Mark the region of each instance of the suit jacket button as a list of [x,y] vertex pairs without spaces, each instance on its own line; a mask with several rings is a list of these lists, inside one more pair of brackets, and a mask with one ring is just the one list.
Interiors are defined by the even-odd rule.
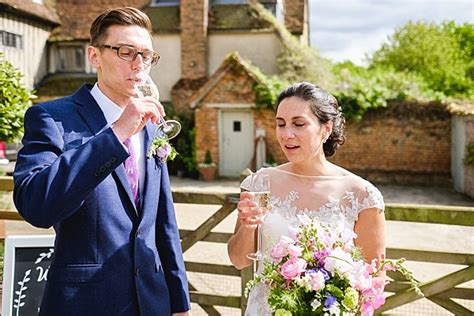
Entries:
[[136,268],[134,273],[135,277],[138,277],[139,273],[139,268]]

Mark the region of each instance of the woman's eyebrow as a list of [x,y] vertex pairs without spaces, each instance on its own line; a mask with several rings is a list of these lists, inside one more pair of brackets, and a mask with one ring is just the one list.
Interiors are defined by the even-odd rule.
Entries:
[[[292,117],[291,120],[301,119],[305,119],[305,117],[303,116],[294,116],[296,117]],[[281,117],[277,117],[274,119],[279,120],[285,120],[285,119]]]

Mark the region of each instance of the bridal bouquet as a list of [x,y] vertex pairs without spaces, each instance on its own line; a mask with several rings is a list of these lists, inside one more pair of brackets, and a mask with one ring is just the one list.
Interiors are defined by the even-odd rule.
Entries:
[[301,223],[298,228],[290,228],[288,236],[282,236],[277,244],[271,249],[270,260],[264,260],[263,272],[248,283],[247,290],[260,283],[266,284],[269,288],[268,302],[277,316],[304,315],[370,315],[385,302],[383,293],[386,282],[383,271],[398,271],[402,273],[420,295],[422,295],[410,271],[403,267],[404,259],[394,260],[383,259],[377,266],[376,259],[367,264],[363,259],[360,249],[352,243],[356,235],[352,230],[345,228],[341,223],[337,225],[324,225],[312,220],[303,214],[299,219]]

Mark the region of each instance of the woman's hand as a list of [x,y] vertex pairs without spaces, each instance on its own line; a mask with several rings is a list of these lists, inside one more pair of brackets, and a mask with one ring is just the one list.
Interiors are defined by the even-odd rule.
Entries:
[[250,192],[242,192],[240,195],[240,200],[237,205],[238,214],[238,218],[240,222],[242,227],[249,228],[255,228],[259,224],[263,223],[263,217],[267,211],[267,208],[258,207],[256,203],[253,200],[253,194]]
[[240,195],[240,200],[237,205],[238,217],[233,235],[228,242],[228,251],[229,257],[233,265],[239,270],[249,266],[252,264],[252,260],[247,258],[247,254],[255,252],[256,248],[256,227],[263,222],[263,216],[270,208],[257,207],[257,204],[253,201],[254,195],[250,192],[242,192]]

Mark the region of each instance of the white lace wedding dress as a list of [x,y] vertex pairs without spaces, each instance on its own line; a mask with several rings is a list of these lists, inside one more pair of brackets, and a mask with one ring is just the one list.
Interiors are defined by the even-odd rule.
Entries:
[[[378,189],[369,182],[351,173],[344,176],[302,176],[282,170],[278,168],[262,168],[257,172],[270,174],[271,190],[270,202],[273,209],[268,213],[262,226],[262,250],[267,258],[271,249],[279,239],[281,235],[288,235],[288,226],[298,226],[297,214],[305,214],[324,223],[333,223],[341,221],[352,230],[360,212],[366,209],[375,208],[384,211],[384,204],[382,196]],[[267,302],[268,289],[264,284],[259,284],[250,291],[247,308],[245,314],[251,316],[263,316],[272,315],[272,311]],[[247,177],[241,184],[242,189],[249,190],[250,177]],[[261,273],[261,266],[257,269],[257,273]]]

